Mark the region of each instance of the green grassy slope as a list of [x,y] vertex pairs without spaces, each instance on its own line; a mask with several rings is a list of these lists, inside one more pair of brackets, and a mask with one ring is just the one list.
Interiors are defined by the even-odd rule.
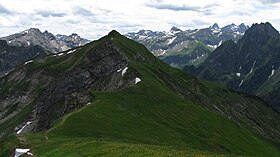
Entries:
[[[170,89],[172,85],[168,81],[175,82],[184,87],[187,93],[197,92],[197,96],[202,96],[198,99],[208,99],[210,97],[214,100],[209,100],[210,104],[226,101],[242,101],[251,99],[235,93],[232,93],[221,87],[205,82],[203,84],[199,82],[194,78],[185,74],[179,70],[170,67],[154,57],[151,53],[148,53],[145,47],[123,37],[118,35],[115,31],[108,36],[101,39],[100,43],[104,40],[113,40],[114,44],[118,47],[120,51],[124,52],[130,61],[127,73],[136,71],[138,76],[142,81],[134,86],[125,89],[108,92],[103,92],[91,90],[93,96],[92,103],[69,114],[60,119],[46,132],[36,133],[17,136],[21,139],[26,139],[25,147],[30,148],[32,153],[36,156],[52,156],[56,157],[71,156],[235,156],[239,155],[244,156],[280,156],[279,144],[258,134],[251,128],[238,125],[233,121],[229,119],[202,107],[197,98],[187,98]],[[158,75],[163,71],[166,75]],[[264,111],[269,111],[265,107]],[[225,95],[223,90],[226,90]]]

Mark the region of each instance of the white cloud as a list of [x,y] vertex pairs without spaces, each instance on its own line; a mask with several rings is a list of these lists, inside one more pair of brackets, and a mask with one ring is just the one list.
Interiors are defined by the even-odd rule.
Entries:
[[216,22],[221,26],[232,23],[238,24],[242,23],[249,24],[270,21],[279,31],[280,27],[280,21],[278,17],[278,13],[280,9],[280,3],[275,0],[229,0],[225,1],[215,0],[198,0],[194,1],[170,0],[121,0],[119,1],[105,0],[25,0],[9,0],[0,2],[0,36],[4,36],[33,27],[39,28],[43,31],[48,30],[53,33],[70,34],[74,32],[86,38],[92,39],[96,39],[106,34],[114,28],[122,33],[132,31],[136,31],[142,29],[163,30],[168,31],[174,24],[182,29],[189,29],[207,27]]

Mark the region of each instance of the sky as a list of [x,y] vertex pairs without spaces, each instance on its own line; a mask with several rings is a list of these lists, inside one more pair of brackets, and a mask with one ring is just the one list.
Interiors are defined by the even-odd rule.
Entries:
[[38,28],[42,31],[47,30],[54,34],[68,34],[76,33],[85,38],[93,40],[101,37],[107,34],[114,29],[121,33],[134,32],[143,29],[147,29],[157,31],[168,31],[173,25],[183,30],[208,27],[216,23],[222,26],[233,23],[237,24],[244,23],[250,26],[254,23],[269,22],[279,31],[280,29],[280,0],[0,0],[0,36],[5,36],[31,28]]

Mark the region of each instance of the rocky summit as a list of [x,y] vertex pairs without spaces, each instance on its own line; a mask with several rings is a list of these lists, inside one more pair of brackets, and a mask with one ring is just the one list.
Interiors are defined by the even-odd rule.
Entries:
[[2,40],[6,40],[8,44],[8,45],[15,46],[22,46],[27,47],[36,45],[40,46],[53,53],[56,53],[80,46],[84,45],[89,42],[89,40],[81,38],[78,34],[74,33],[68,36],[67,35],[63,35],[57,34],[59,35],[54,35],[51,33],[47,31],[41,32],[39,29],[35,28],[30,28],[30,29],[4,37],[0,38]]

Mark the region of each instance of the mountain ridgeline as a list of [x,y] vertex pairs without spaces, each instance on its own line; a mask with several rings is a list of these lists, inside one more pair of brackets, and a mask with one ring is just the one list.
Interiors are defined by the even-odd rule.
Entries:
[[174,67],[181,68],[186,65],[197,65],[204,61],[213,50],[219,46],[225,41],[230,40],[237,41],[243,36],[245,32],[249,27],[244,24],[237,25],[233,24],[227,25],[221,28],[216,23],[208,28],[189,30],[184,31],[176,27],[172,27],[170,31],[166,32],[162,32],[147,30],[141,30],[136,33],[130,33],[126,34],[127,37],[143,44],[156,56],[158,56],[165,62],[169,64]]
[[280,64],[279,60],[280,44],[280,36],[278,31],[269,23],[262,23],[260,24],[254,24],[248,29],[243,37],[236,43],[232,41],[228,41],[224,43],[213,52],[202,64],[195,68],[194,66],[190,67],[185,67],[185,70],[201,78],[213,81],[216,81],[226,85],[230,88],[250,94],[259,96],[269,103],[274,108],[280,112],[280,105],[279,93],[280,85],[279,68]]
[[30,29],[4,37],[0,38],[2,40],[6,40],[8,44],[8,45],[20,47],[27,47],[36,45],[40,46],[49,51],[53,53],[56,53],[70,49],[80,46],[84,45],[89,42],[89,40],[81,38],[78,34],[74,33],[68,36],[59,34],[55,35],[47,31],[41,32],[39,29],[35,28],[30,28]]
[[267,106],[259,98],[230,90],[216,84],[200,80],[168,65],[157,58],[142,45],[121,35],[115,31],[111,31],[107,36],[83,46],[45,57],[23,65],[0,79],[0,131],[2,139],[13,133],[19,135],[10,137],[0,144],[1,148],[0,155],[6,156],[11,155],[10,150],[19,146],[27,146],[35,156],[93,156],[101,154],[105,156],[197,156],[203,156],[207,155],[214,156],[234,155],[257,156],[279,156],[280,130],[279,113]]

